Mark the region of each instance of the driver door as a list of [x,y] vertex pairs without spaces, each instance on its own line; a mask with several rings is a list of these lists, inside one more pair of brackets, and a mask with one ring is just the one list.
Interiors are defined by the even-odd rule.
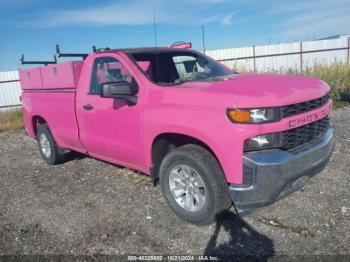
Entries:
[[87,92],[77,100],[77,112],[80,130],[80,137],[81,141],[87,150],[89,155],[112,162],[136,168],[138,168],[142,160],[141,131],[141,113],[139,104],[130,106],[122,99],[100,97],[100,89],[102,83],[116,81],[126,81],[134,84],[135,88],[138,88],[138,84],[117,56],[111,56],[101,56],[94,59],[91,74],[91,80],[82,87]]

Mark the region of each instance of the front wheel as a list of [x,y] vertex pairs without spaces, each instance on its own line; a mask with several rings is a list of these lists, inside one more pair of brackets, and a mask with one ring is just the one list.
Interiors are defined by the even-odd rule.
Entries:
[[190,144],[179,147],[175,149],[165,156],[160,167],[160,184],[162,192],[169,205],[176,215],[188,222],[199,225],[209,224],[214,222],[216,215],[221,212],[230,208],[232,204],[225,177],[219,164],[213,155],[205,149],[199,146]]

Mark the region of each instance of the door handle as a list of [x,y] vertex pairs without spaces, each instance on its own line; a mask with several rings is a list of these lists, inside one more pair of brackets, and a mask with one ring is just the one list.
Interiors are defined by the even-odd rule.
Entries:
[[90,104],[86,104],[88,105],[83,105],[83,109],[88,110],[92,110],[93,108],[94,107]]

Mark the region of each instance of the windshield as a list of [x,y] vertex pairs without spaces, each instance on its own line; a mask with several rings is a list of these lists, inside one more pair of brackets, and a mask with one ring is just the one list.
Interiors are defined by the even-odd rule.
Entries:
[[176,50],[172,51],[163,51],[139,52],[130,54],[132,58],[147,77],[155,83],[162,85],[175,85],[187,82],[210,81],[220,81],[223,77],[227,77],[233,75],[233,71],[205,55],[191,50],[187,51],[183,50]]

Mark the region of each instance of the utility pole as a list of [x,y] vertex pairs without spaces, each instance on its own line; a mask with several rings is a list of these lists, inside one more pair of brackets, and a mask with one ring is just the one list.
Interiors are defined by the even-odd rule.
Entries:
[[154,32],[154,38],[155,46],[156,48],[158,44],[157,41],[157,35],[156,20],[156,14],[154,10],[153,14],[153,18]]
[[206,51],[205,46],[205,29],[203,24],[202,27],[202,41],[203,49],[204,55]]
[[269,37],[269,46],[271,43],[271,37]]

